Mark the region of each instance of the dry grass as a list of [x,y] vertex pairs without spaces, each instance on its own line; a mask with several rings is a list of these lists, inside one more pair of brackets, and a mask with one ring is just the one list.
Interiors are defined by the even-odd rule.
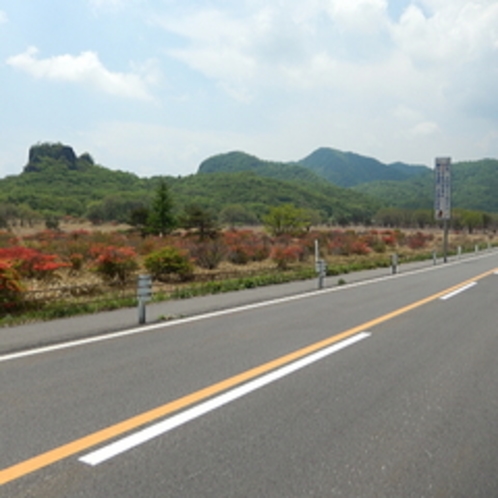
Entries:
[[[106,223],[98,225],[95,225],[87,221],[73,221],[69,222],[60,222],[59,227],[60,231],[69,232],[81,230],[85,230],[90,232],[97,231],[105,233],[108,233],[116,231],[125,231],[131,228],[131,226],[126,224],[110,223]],[[47,229],[44,222],[39,223],[35,223],[31,226],[15,226],[10,229],[13,234],[18,237],[33,235]]]

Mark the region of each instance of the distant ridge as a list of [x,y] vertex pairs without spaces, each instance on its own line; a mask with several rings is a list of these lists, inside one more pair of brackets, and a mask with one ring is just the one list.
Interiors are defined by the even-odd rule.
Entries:
[[239,151],[233,151],[227,153],[216,155],[205,160],[201,163],[198,169],[198,174],[215,173],[222,173],[253,172],[260,176],[282,180],[295,180],[303,182],[322,182],[321,177],[311,170],[303,166],[296,163],[289,163],[266,161],[260,159],[255,156]]
[[411,165],[400,162],[387,165],[375,159],[349,152],[343,152],[330,148],[320,148],[300,161],[284,163],[286,162],[265,161],[244,152],[234,151],[213,156],[203,161],[198,168],[198,174],[215,173],[232,173],[246,171],[252,171],[260,176],[284,180],[294,180],[310,182],[320,182],[324,179],[338,186],[348,188],[367,183],[381,181],[402,181],[430,172],[430,168],[418,165]]
[[397,162],[389,165],[372,158],[349,152],[344,152],[330,148],[319,148],[308,156],[297,162],[301,165],[309,169],[323,178],[339,186],[346,187],[351,187],[375,181],[403,181],[416,176],[421,175],[431,170],[428,167],[419,165],[409,165],[401,162]]

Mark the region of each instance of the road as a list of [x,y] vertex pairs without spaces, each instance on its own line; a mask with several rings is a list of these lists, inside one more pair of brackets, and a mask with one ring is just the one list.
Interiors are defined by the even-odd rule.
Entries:
[[498,497],[498,360],[497,294],[498,284],[498,254],[491,253],[486,256],[398,275],[217,311],[180,320],[50,348],[0,356],[0,497],[329,497]]

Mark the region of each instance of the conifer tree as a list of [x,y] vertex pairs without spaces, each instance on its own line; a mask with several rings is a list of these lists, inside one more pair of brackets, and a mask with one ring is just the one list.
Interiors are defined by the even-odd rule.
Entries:
[[148,221],[148,228],[151,233],[162,236],[171,232],[175,226],[175,219],[173,213],[173,203],[168,184],[164,179],[161,179],[156,191],[155,196],[152,202],[151,208]]

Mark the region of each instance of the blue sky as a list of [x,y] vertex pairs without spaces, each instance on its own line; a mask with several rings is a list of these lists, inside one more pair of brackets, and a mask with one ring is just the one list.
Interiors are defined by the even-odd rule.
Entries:
[[28,147],[38,142],[61,142],[73,146],[77,154],[89,152],[99,164],[144,176],[193,174],[202,160],[212,155],[239,149],[267,160],[296,161],[322,146],[369,155],[385,162],[401,161],[432,166],[435,156],[450,156],[456,161],[498,156],[498,0],[219,0],[0,0],[0,177],[19,173],[27,160]]

